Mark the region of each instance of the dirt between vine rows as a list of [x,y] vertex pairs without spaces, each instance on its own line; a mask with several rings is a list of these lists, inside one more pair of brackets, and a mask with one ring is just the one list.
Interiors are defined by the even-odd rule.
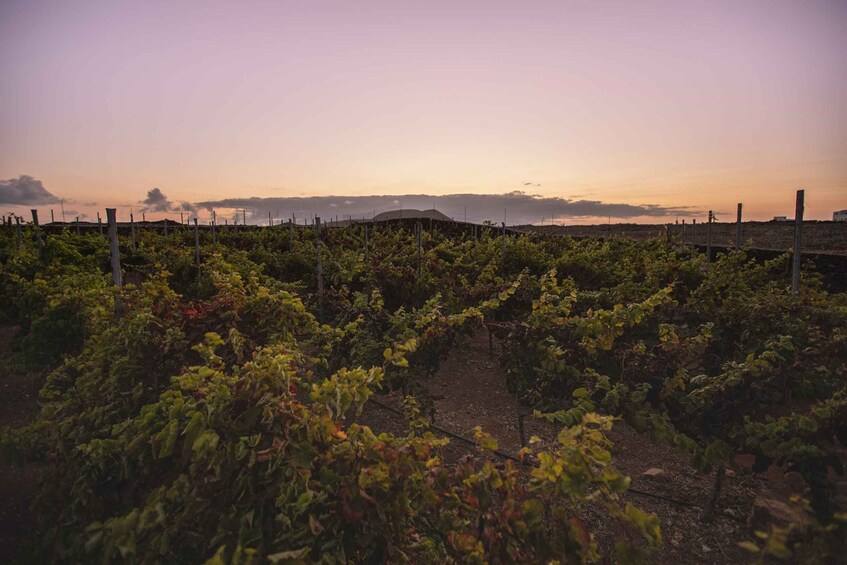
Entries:
[[[727,472],[712,521],[705,522],[699,517],[712,492],[715,474],[699,474],[690,466],[688,457],[668,445],[656,443],[619,420],[611,432],[613,463],[618,470],[631,477],[631,488],[625,498],[641,508],[654,514],[661,520],[663,545],[655,561],[668,564],[689,563],[729,564],[752,561],[752,555],[739,547],[736,543],[756,539],[747,521],[756,499],[786,504],[790,494],[800,491],[801,485],[787,479],[775,468],[761,476],[750,473],[751,462],[743,457]],[[468,439],[473,439],[473,429],[477,424],[498,440],[502,452],[515,455],[521,446],[517,414],[528,412],[507,389],[505,373],[498,363],[499,345],[495,339],[494,354],[489,353],[487,333],[483,330],[476,333],[468,342],[456,348],[441,364],[440,370],[425,384],[427,391],[435,400],[435,426]],[[608,550],[614,542],[626,538],[621,526],[611,519],[603,508],[588,505],[578,510],[580,517],[595,534],[601,549]],[[402,416],[375,403],[368,403],[357,421],[370,426],[376,432],[405,433],[407,424]],[[537,436],[545,442],[553,442],[560,428],[529,416],[525,417],[525,437]],[[444,456],[446,461],[453,461],[463,454],[476,451],[474,446],[452,438]],[[402,395],[398,392],[378,396],[377,401],[402,413]]]

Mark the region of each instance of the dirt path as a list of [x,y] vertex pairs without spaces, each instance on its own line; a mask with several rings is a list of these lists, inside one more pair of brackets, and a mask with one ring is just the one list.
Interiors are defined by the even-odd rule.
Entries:
[[443,360],[440,369],[433,378],[425,383],[428,394],[435,399],[435,425],[466,438],[474,438],[474,427],[478,425],[498,440],[501,450],[514,455],[522,448],[518,420],[519,411],[527,412],[526,408],[521,408],[514,395],[508,392],[506,385],[506,376],[499,364],[497,356],[489,353],[486,331],[477,331],[469,342]]
[[[714,475],[698,474],[691,468],[687,456],[664,444],[658,444],[619,421],[610,434],[614,466],[632,478],[629,499],[643,509],[657,515],[662,523],[664,545],[657,559],[663,563],[730,563],[749,562],[752,556],[737,546],[737,542],[753,539],[746,521],[755,498],[764,494],[775,497],[765,480],[740,470],[728,470],[717,506],[716,518],[706,524],[699,518],[712,492]],[[427,392],[434,398],[436,427],[471,440],[474,426],[479,425],[499,442],[501,451],[514,455],[521,447],[517,413],[529,413],[506,388],[506,375],[498,362],[499,344],[495,341],[494,355],[489,354],[487,332],[479,331],[466,343],[459,346],[442,362],[439,372],[425,384]],[[589,523],[602,547],[609,547],[621,534],[619,526],[611,520],[604,509],[589,507],[580,510],[581,518]],[[405,433],[405,422],[400,415],[369,404],[359,421],[378,431]],[[526,439],[535,435],[546,441],[554,441],[560,428],[527,416],[524,423]],[[473,446],[453,439],[446,457],[453,458],[473,450]],[[379,397],[378,401],[402,411],[402,398],[398,392]]]

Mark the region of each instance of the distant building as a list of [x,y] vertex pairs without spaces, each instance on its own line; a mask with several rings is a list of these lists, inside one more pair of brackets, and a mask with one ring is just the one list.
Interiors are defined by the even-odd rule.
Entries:
[[773,221],[780,222],[784,222],[788,221],[787,216],[774,216]]
[[847,210],[839,210],[841,211],[837,211],[833,212],[833,221],[842,222],[847,222]]

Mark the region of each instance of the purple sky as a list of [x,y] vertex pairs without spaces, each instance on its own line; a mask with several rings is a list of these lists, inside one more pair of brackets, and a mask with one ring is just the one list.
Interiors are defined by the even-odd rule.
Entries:
[[[288,217],[284,197],[320,196],[502,194],[520,190],[545,197],[623,205],[657,205],[673,217],[713,209],[731,213],[741,200],[750,219],[793,214],[794,190],[806,188],[808,217],[827,219],[847,202],[847,1],[668,2],[162,2],[49,2],[2,0],[0,14],[0,180],[0,208],[59,207],[45,200],[20,201],[29,189],[17,177],[28,174],[69,207],[86,214],[111,204],[138,208],[154,187],[176,204],[262,197]],[[570,208],[582,223],[599,218],[602,207]],[[654,211],[630,219],[661,222]]]

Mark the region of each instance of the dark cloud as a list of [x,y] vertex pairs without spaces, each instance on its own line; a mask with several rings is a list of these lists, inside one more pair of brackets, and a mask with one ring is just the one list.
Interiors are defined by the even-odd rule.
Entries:
[[142,201],[143,207],[140,209],[144,212],[170,212],[173,208],[173,204],[159,188],[154,188],[148,191],[146,199]]
[[0,204],[23,205],[34,205],[49,204],[59,202],[58,198],[45,189],[41,181],[34,178],[28,175],[22,175],[16,178],[5,180],[0,180]]
[[196,214],[198,209],[195,205],[186,201],[182,201],[179,206],[178,211],[187,212],[191,213]]
[[317,215],[328,220],[337,217],[369,218],[379,213],[400,208],[421,210],[434,208],[450,217],[460,220],[464,218],[466,208],[468,221],[481,222],[485,220],[502,221],[505,209],[508,224],[536,223],[555,214],[557,219],[578,218],[604,218],[610,216],[617,219],[644,217],[664,218],[700,214],[700,210],[687,207],[670,207],[653,204],[638,205],[600,202],[601,201],[533,195],[522,191],[515,191],[510,193],[493,195],[480,194],[426,195],[325,196],[317,197],[266,197],[231,198],[195,203],[197,207],[209,210],[216,209],[246,209],[250,218],[262,222],[270,211],[276,218],[278,210],[280,218],[290,218],[292,214],[299,220]]
[[197,214],[198,208],[192,203],[187,201],[173,202],[158,188],[153,188],[147,192],[147,198],[141,202],[143,206],[140,210],[143,212],[173,212],[177,213],[182,212],[187,212],[190,214]]

